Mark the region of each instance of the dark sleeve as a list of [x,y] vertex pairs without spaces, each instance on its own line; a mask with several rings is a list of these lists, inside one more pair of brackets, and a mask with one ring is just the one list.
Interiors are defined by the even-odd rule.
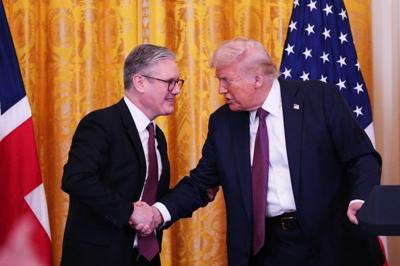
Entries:
[[160,200],[167,208],[171,215],[172,222],[184,217],[190,217],[193,211],[205,206],[209,201],[207,194],[207,189],[213,187],[218,186],[219,182],[215,142],[213,131],[215,124],[211,115],[209,123],[209,129],[205,143],[202,150],[202,156],[196,168],[191,171],[189,176],[184,177],[167,195]]
[[380,184],[381,168],[381,158],[374,148],[369,138],[363,129],[359,125],[344,99],[334,86],[330,86],[325,89],[324,97],[325,105],[325,113],[327,117],[328,125],[339,156],[341,160],[344,164],[346,169],[346,176],[350,185],[350,192],[349,199],[361,199],[365,200],[368,195],[374,186]]
[[107,127],[104,122],[96,115],[90,114],[80,122],[73,138],[67,163],[64,167],[64,173],[62,179],[62,189],[69,194],[71,198],[87,206],[117,226],[121,226],[128,223],[129,218],[133,210],[131,203],[123,199],[117,194],[110,189],[110,187],[103,183],[100,178],[101,172],[106,166],[109,161],[110,138],[107,133]]

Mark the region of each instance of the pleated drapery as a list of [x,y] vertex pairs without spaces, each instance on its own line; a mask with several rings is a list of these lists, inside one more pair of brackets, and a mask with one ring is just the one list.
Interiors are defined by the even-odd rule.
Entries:
[[[172,186],[197,164],[207,131],[208,117],[216,108],[223,104],[223,100],[217,93],[217,81],[208,65],[211,56],[216,47],[224,40],[239,36],[244,36],[261,41],[270,52],[275,61],[279,66],[292,7],[292,0],[204,0],[200,1],[140,0],[3,0],[15,44],[26,89],[32,108],[36,139],[48,203],[52,237],[52,249],[55,265],[59,265],[63,233],[68,206],[68,196],[60,190],[63,165],[66,161],[71,139],[79,120],[89,111],[115,103],[123,94],[123,60],[128,53],[135,45],[146,42],[167,46],[176,53],[178,62],[185,84],[180,95],[177,99],[175,112],[171,116],[158,119],[157,123],[164,129],[169,146]],[[192,218],[179,221],[166,232],[163,244],[162,258],[163,266],[226,265],[225,225],[225,207],[221,191],[214,202],[194,213]],[[346,4],[361,66],[370,94],[373,95],[371,72],[370,0],[346,0]]]

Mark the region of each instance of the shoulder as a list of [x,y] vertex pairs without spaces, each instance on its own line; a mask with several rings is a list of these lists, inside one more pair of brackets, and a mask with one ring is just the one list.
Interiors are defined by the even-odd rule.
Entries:
[[219,117],[228,116],[232,111],[230,110],[228,105],[226,104],[224,104],[211,114],[212,117]]
[[209,126],[211,126],[216,127],[214,126],[220,127],[228,122],[231,118],[232,117],[234,117],[238,115],[238,113],[242,113],[243,112],[231,111],[228,105],[226,104],[224,104],[211,114],[209,120]]
[[122,100],[117,103],[107,107],[91,111],[82,118],[81,122],[91,121],[106,122],[112,123],[118,121],[117,117],[121,116],[121,109],[125,107],[123,107],[124,104],[126,109],[127,108],[123,100]]
[[335,85],[330,84],[322,82],[317,80],[309,81],[289,81],[280,79],[279,81],[280,83],[282,98],[283,99],[290,97],[300,98],[309,101],[322,101],[325,99],[341,97],[340,94]]
[[103,134],[109,134],[116,129],[120,128],[122,124],[122,116],[121,105],[126,103],[122,101],[110,106],[92,111],[84,116],[80,121],[77,127],[76,132],[89,131],[99,132],[103,132]]
[[285,80],[279,79],[280,87],[281,85],[281,90],[296,90],[302,93],[310,93],[328,91],[336,90],[335,86],[331,84],[326,83],[316,80],[305,81],[293,80]]
[[213,113],[210,116],[208,128],[209,128],[209,131],[221,132],[226,133],[233,128],[241,128],[248,125],[249,121],[249,111],[231,111],[227,103],[219,108]]
[[219,107],[216,111],[211,114],[210,119],[217,120],[224,120],[228,118],[233,117],[233,118],[245,115],[249,115],[247,111],[232,111],[227,104],[222,105],[224,106]]

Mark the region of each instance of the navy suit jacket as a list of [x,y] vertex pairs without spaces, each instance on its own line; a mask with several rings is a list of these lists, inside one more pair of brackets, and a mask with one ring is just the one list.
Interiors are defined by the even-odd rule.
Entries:
[[[68,161],[65,166],[62,181],[62,189],[69,194],[70,198],[69,210],[65,229],[62,260],[62,265],[136,265],[137,261],[132,261],[132,251],[135,232],[129,225],[128,221],[133,210],[132,203],[139,200],[144,184],[147,169],[144,153],[139,135],[133,119],[125,102],[121,100],[117,104],[101,110],[94,111],[82,119],[78,126],[72,141]],[[162,171],[158,186],[158,199],[169,191],[170,173],[166,139],[160,128],[156,127],[156,136],[162,163]],[[161,245],[162,230],[157,235]]]
[[[342,265],[343,224],[346,219],[347,207],[350,199],[365,199],[373,186],[380,183],[381,160],[364,131],[358,124],[341,95],[335,87],[319,82],[280,81],[285,134],[290,174],[300,227],[313,249],[320,265]],[[210,116],[208,134],[202,152],[202,156],[196,168],[190,172],[190,176],[183,178],[175,188],[161,200],[170,212],[173,221],[198,208],[207,201],[206,188],[222,185],[226,207],[228,259],[229,265],[243,266],[248,264],[252,248],[252,203],[249,118],[249,112],[233,112],[225,104]]]

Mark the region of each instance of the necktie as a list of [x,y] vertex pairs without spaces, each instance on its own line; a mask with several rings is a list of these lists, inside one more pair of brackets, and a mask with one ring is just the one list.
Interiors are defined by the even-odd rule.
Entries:
[[[156,199],[158,183],[158,171],[157,158],[155,146],[154,129],[153,123],[150,123],[147,128],[149,132],[148,147],[148,176],[144,188],[143,192],[142,201],[144,201],[148,204],[151,205],[155,203]],[[150,262],[160,251],[158,242],[155,233],[148,236],[138,236],[138,248],[140,253]]]
[[265,231],[265,221],[267,182],[268,178],[269,156],[268,135],[265,118],[269,113],[261,108],[257,109],[257,115],[259,119],[259,124],[256,136],[252,169],[252,189],[253,211],[253,255],[257,254],[264,245]]

